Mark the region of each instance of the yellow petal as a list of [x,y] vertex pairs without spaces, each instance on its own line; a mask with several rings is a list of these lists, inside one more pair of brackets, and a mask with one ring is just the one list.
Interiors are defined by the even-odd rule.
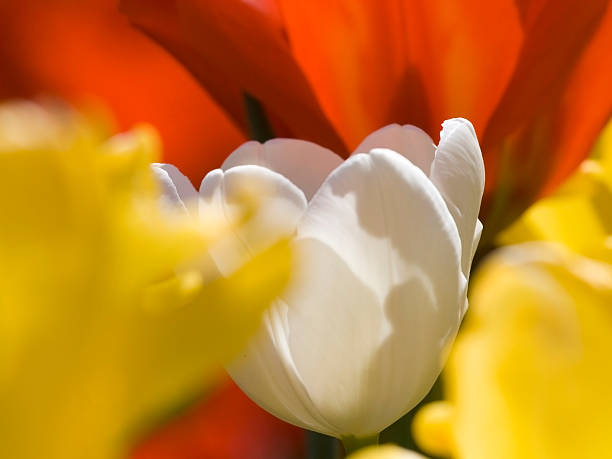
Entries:
[[219,362],[234,355],[257,325],[261,312],[286,284],[290,262],[288,244],[283,240],[253,258],[230,278],[222,279],[205,259],[206,246],[228,230],[217,222],[200,221],[161,211],[149,164],[160,154],[153,130],[144,126],[109,140],[93,121],[62,106],[19,102],[0,105],[0,293],[0,434],[0,457],[15,459],[68,459],[72,458],[105,459],[122,456],[136,436],[173,407],[200,392],[216,377]]
[[454,431],[459,457],[480,458],[594,458],[605,457],[609,450],[608,435],[612,428],[612,422],[608,414],[612,409],[612,367],[609,356],[612,351],[612,266],[576,255],[558,246],[544,245],[525,245],[502,250],[483,267],[475,280],[471,302],[472,315],[452,354],[448,374],[450,399],[456,404]]
[[423,406],[416,414],[412,426],[413,436],[419,447],[428,453],[437,456],[449,457],[454,453],[453,422],[454,407],[451,403],[444,401],[436,401]]
[[612,233],[612,123],[610,123],[602,134],[593,153],[593,157],[585,161],[571,178],[552,196],[542,199],[529,208],[518,220],[499,236],[497,241],[501,246],[535,240],[552,241],[561,243],[578,252],[584,253],[602,244],[605,238]]
[[394,445],[384,445],[380,446],[373,446],[362,449],[350,455],[347,459],[426,459],[425,457],[415,452],[404,449]]
[[[612,367],[609,356],[612,351],[612,204],[612,122],[603,133],[593,154],[555,194],[536,203],[497,240],[502,244],[520,244],[497,250],[479,270],[471,286],[470,313],[451,355],[446,371],[447,395],[454,414],[450,423],[455,451],[454,457],[475,459],[496,458],[597,458],[609,456],[608,435],[612,428],[609,414],[612,410]],[[421,432],[421,443],[428,448],[444,447],[446,440],[425,429],[433,422],[427,408],[416,417],[415,432]]]

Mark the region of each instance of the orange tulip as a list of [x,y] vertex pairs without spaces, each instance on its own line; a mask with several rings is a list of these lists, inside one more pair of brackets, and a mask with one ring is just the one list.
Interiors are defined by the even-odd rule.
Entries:
[[486,193],[491,227],[495,203],[503,204],[504,216],[514,215],[538,195],[556,185],[584,158],[612,109],[612,61],[607,56],[612,45],[612,10],[607,0],[503,0],[492,2],[485,0],[448,1],[444,0],[309,0],[121,0],[122,8],[131,21],[166,47],[196,75],[202,84],[243,130],[247,129],[242,101],[245,91],[261,101],[277,133],[317,142],[339,152],[350,152],[368,133],[391,122],[419,124],[435,139],[442,120],[458,116],[472,120],[483,143],[488,180]]
[[116,118],[119,129],[124,130],[141,121],[152,123],[160,132],[164,143],[165,161],[175,163],[198,184],[208,170],[218,167],[228,153],[245,140],[241,133],[185,70],[162,49],[130,26],[126,18],[117,11],[117,0],[30,0],[0,1],[0,98],[46,95],[59,96],[77,105],[93,102],[108,108]]

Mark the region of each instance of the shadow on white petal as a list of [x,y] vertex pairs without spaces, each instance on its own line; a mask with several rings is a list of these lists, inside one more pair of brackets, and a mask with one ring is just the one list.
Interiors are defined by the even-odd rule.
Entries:
[[[292,306],[301,303],[309,314],[297,318],[303,335],[292,350],[305,385],[328,421],[342,428],[345,435],[365,435],[385,427],[406,411],[428,390],[439,370],[440,348],[455,332],[460,322],[465,295],[465,279],[461,271],[460,242],[456,226],[442,198],[424,173],[404,157],[390,150],[378,150],[368,154],[356,155],[333,172],[312,201],[298,229],[297,243],[308,246],[307,254],[314,258],[305,287],[290,302]],[[395,394],[388,392],[395,378],[414,393],[409,395],[400,386]],[[402,342],[408,343],[412,348],[403,347]]]
[[314,405],[328,423],[335,429],[337,434],[352,434],[362,420],[363,396],[368,391],[366,375],[369,363],[384,339],[388,327],[385,323],[381,304],[375,292],[360,280],[333,249],[320,241],[312,239],[300,239],[295,244],[296,250],[302,261],[301,269],[296,273],[296,285],[288,292],[287,299],[290,305],[289,318],[289,341],[295,365]]

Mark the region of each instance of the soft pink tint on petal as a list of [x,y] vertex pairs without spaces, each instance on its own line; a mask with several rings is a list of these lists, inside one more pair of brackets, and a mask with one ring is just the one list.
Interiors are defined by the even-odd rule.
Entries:
[[401,126],[397,124],[392,124],[375,131],[363,140],[353,153],[366,153],[375,148],[386,148],[397,152],[408,159],[422,170],[427,175],[429,175],[431,164],[434,158],[436,148],[434,143],[429,135],[419,128],[411,125],[407,125]]
[[331,151],[316,144],[306,141],[291,139],[273,139],[263,144],[253,141],[244,144],[233,152],[225,161],[222,166],[222,170],[228,170],[239,165],[257,165],[265,167],[282,175],[290,180],[303,191],[308,200],[312,197],[329,174],[333,170],[342,163],[342,159]]

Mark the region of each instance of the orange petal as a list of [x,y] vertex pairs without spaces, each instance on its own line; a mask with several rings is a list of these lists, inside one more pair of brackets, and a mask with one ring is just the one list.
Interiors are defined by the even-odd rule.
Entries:
[[[295,136],[319,143],[339,152],[346,152],[346,148],[321,110],[307,81],[292,56],[285,37],[279,28],[278,17],[268,15],[268,9],[253,6],[253,2],[244,2],[240,0],[186,0],[182,1],[160,0],[153,2],[145,2],[134,0],[123,0],[122,7],[131,20],[159,40],[181,59],[218,101],[227,107],[225,101],[231,98],[226,91],[245,91],[259,99],[273,116],[278,116]],[[180,32],[181,43],[166,41],[164,34],[169,27]],[[164,11],[173,11],[172,15],[165,15]],[[231,109],[233,117],[238,115]]]
[[[408,72],[405,44],[401,2],[393,1],[310,0],[306,1],[278,0],[293,53],[315,91],[323,108],[351,149],[355,148],[370,132],[392,122],[421,121],[407,115],[411,110],[420,115],[425,115],[426,107],[422,102],[418,107],[410,107],[411,101],[399,91]],[[402,99],[401,118],[394,116],[400,104],[397,99]]]
[[544,189],[544,193],[549,192],[573,171],[588,154],[601,130],[612,114],[612,61],[609,56],[612,45],[612,6],[609,6],[593,39],[584,52],[570,80],[559,110],[555,132],[557,136],[555,152],[556,166]]
[[165,48],[172,51],[173,56],[179,60],[202,84],[217,102],[232,118],[237,125],[246,133],[248,129],[247,120],[245,116],[243,97],[239,87],[215,71],[210,71],[211,67],[199,57],[186,40],[180,26],[180,17],[177,2],[161,0],[146,4],[137,1],[133,2],[129,1],[122,2],[120,7],[134,25],[140,28]]
[[322,106],[352,149],[372,130],[393,122],[418,124],[436,138],[442,120],[455,116],[467,116],[481,129],[499,99],[511,74],[519,49],[521,34],[520,20],[513,1],[489,2],[474,0],[458,3],[436,0],[425,2],[418,0],[405,1],[387,0],[354,2],[347,0],[297,2],[290,0],[279,0],[292,49],[318,96]]
[[219,166],[227,154],[243,141],[243,137],[222,111],[217,107],[183,68],[155,44],[130,27],[125,18],[117,12],[115,0],[89,0],[85,2],[70,0],[21,0],[17,2],[0,2],[0,28],[3,38],[0,42],[0,61],[3,77],[13,82],[10,88],[5,90],[4,96],[34,96],[41,93],[61,96],[76,104],[93,100],[107,106],[116,117],[120,128],[125,129],[138,122],[150,122],[159,129],[164,142],[165,160],[174,163],[197,183],[209,169]]
[[445,0],[409,0],[404,10],[407,48],[415,65],[419,70],[431,111],[431,123],[427,128],[435,140],[442,121],[454,117],[464,117],[470,119],[479,135],[483,133],[489,118],[499,101],[515,67],[523,37],[521,22],[514,0],[502,0],[493,2],[485,0],[467,0],[459,2],[449,2]]
[[535,19],[531,20],[515,72],[495,112],[491,118],[484,139],[485,146],[497,144],[520,127],[532,124],[537,116],[549,111],[561,98],[573,70],[600,23],[607,6],[608,0],[591,0],[583,2],[572,0],[548,0]]
[[549,0],[515,0],[515,3],[520,15],[522,24],[524,29],[527,30],[531,28],[541,12],[546,5]]
[[[584,60],[595,33],[602,24],[603,13],[607,7],[608,0],[597,0],[581,3],[570,0],[543,0],[527,2],[531,9],[522,10],[526,36],[517,68],[500,104],[491,118],[483,139],[483,150],[490,153],[486,156],[487,176],[486,197],[491,198],[493,190],[500,191],[499,198],[486,199],[484,207],[490,209],[499,208],[502,201],[507,200],[504,211],[498,214],[499,222],[491,223],[496,218],[489,218],[487,228],[501,228],[533,201],[551,176],[561,177],[569,172],[569,166],[559,176],[555,169],[562,160],[560,155],[573,155],[570,164],[576,164],[577,158],[587,155],[589,140],[601,126],[601,121],[586,118],[580,121],[581,114],[566,112],[568,108],[582,110],[585,114],[592,110],[602,117],[602,108],[591,109],[578,98],[586,96],[584,85],[593,76],[576,77],[574,73]],[[603,81],[596,88],[601,94],[591,93],[588,104],[594,103],[593,107],[606,106],[610,90]],[[604,59],[595,56],[588,59],[588,71],[594,74],[605,70]],[[575,137],[572,125],[575,121],[583,132]],[[569,128],[570,132],[560,132]]]

